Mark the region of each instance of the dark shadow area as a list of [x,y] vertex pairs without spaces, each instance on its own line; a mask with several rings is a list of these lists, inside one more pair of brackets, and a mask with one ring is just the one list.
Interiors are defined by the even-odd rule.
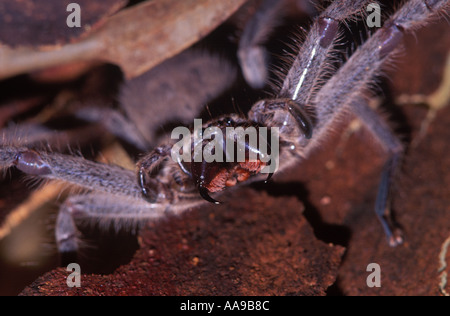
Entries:
[[274,184],[270,182],[266,184],[262,182],[251,185],[253,188],[264,191],[271,195],[276,197],[289,196],[295,196],[305,205],[304,215],[312,227],[317,238],[326,243],[330,243],[347,247],[351,236],[351,232],[349,228],[344,226],[331,224],[324,222],[317,208],[310,202],[309,193],[305,186],[298,182],[278,183]]
[[75,263],[79,264],[83,274],[109,274],[115,271],[117,268],[130,262],[133,256],[139,247],[137,240],[137,235],[128,232],[124,230],[118,232],[113,229],[102,231],[93,227],[93,228],[82,230],[83,234],[82,239],[82,248],[76,253],[68,253],[60,254],[60,266],[65,267],[70,263]]
[[345,295],[340,286],[340,282],[339,277],[338,277],[334,284],[327,289],[326,294],[328,296],[335,296],[340,297],[345,296]]

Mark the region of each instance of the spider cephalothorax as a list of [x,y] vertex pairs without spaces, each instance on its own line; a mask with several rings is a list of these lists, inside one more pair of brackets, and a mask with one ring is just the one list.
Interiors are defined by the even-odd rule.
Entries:
[[167,159],[170,151],[172,160],[178,163],[180,168],[193,182],[202,197],[209,202],[219,203],[208,194],[222,191],[227,187],[231,187],[246,181],[251,177],[262,172],[267,174],[268,181],[277,169],[277,158],[280,153],[280,142],[282,142],[283,150],[298,142],[301,137],[307,139],[311,138],[313,129],[312,121],[307,113],[294,101],[286,99],[275,99],[257,102],[249,114],[249,119],[234,115],[225,116],[206,123],[183,140],[183,149],[189,148],[188,160],[175,146],[176,155],[174,155],[174,147],[169,146],[155,151],[149,156],[143,158],[139,163],[139,177],[144,197],[149,197],[148,183],[142,179],[150,178],[156,164],[160,163],[161,159]]

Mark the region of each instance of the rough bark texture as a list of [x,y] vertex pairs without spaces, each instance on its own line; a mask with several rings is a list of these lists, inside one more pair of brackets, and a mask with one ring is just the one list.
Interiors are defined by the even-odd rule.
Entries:
[[303,206],[296,198],[274,198],[247,188],[228,196],[227,203],[217,207],[206,206],[176,218],[172,218],[159,223],[151,223],[140,235],[141,248],[137,252],[130,263],[121,267],[109,275],[82,275],[82,286],[78,288],[68,289],[66,283],[68,272],[61,268],[46,274],[22,292],[22,295],[325,295],[327,288],[335,282],[336,273],[344,251],[343,247],[326,244],[316,239],[310,226],[302,215]]

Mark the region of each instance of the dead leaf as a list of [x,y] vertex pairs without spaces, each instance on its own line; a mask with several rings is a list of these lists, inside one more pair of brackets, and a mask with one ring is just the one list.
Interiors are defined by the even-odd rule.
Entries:
[[209,0],[153,0],[139,4],[124,10],[109,18],[105,22],[93,27],[91,32],[82,40],[72,44],[60,46],[33,48],[19,48],[13,49],[6,46],[0,48],[0,79],[74,62],[98,60],[119,65],[127,78],[134,78],[185,49],[209,33],[235,12],[246,0],[225,0],[221,1]]

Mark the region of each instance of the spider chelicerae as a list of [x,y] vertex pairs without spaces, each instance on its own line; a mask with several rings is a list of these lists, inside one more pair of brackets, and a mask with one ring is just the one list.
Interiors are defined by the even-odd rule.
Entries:
[[[273,97],[256,102],[246,116],[234,114],[213,119],[204,124],[204,128],[214,126],[220,129],[243,126],[279,128],[279,172],[299,163],[308,157],[346,113],[354,113],[374,136],[389,155],[382,173],[376,201],[374,208],[391,246],[400,245],[403,239],[400,232],[391,224],[389,208],[389,196],[392,178],[399,166],[403,151],[402,144],[390,130],[385,121],[369,106],[366,96],[374,79],[400,48],[405,35],[448,12],[450,0],[408,0],[339,67],[334,67],[340,55],[337,45],[347,20],[364,19],[367,6],[375,1],[361,0],[335,0],[315,18],[309,31],[290,67],[281,77],[281,84]],[[263,164],[260,160],[239,162],[184,162],[173,160],[170,154],[175,142],[166,143],[153,149],[138,161],[135,171],[87,160],[80,157],[33,149],[26,146],[12,145],[5,141],[0,148],[0,168],[15,167],[27,174],[41,178],[61,180],[87,189],[88,193],[70,196],[60,207],[55,232],[58,247],[61,252],[78,251],[80,235],[76,222],[82,219],[134,223],[165,217],[169,214],[179,214],[206,201],[216,203],[216,196],[228,187],[235,187],[267,176],[260,173]],[[265,57],[259,41],[266,36],[269,22],[276,16],[282,2],[270,0],[264,2],[260,9],[249,23],[248,32],[244,31],[241,41],[239,56],[246,78],[257,87],[265,80],[264,67]],[[246,146],[247,153],[255,149],[250,146]],[[123,131],[133,131],[124,127]]]

